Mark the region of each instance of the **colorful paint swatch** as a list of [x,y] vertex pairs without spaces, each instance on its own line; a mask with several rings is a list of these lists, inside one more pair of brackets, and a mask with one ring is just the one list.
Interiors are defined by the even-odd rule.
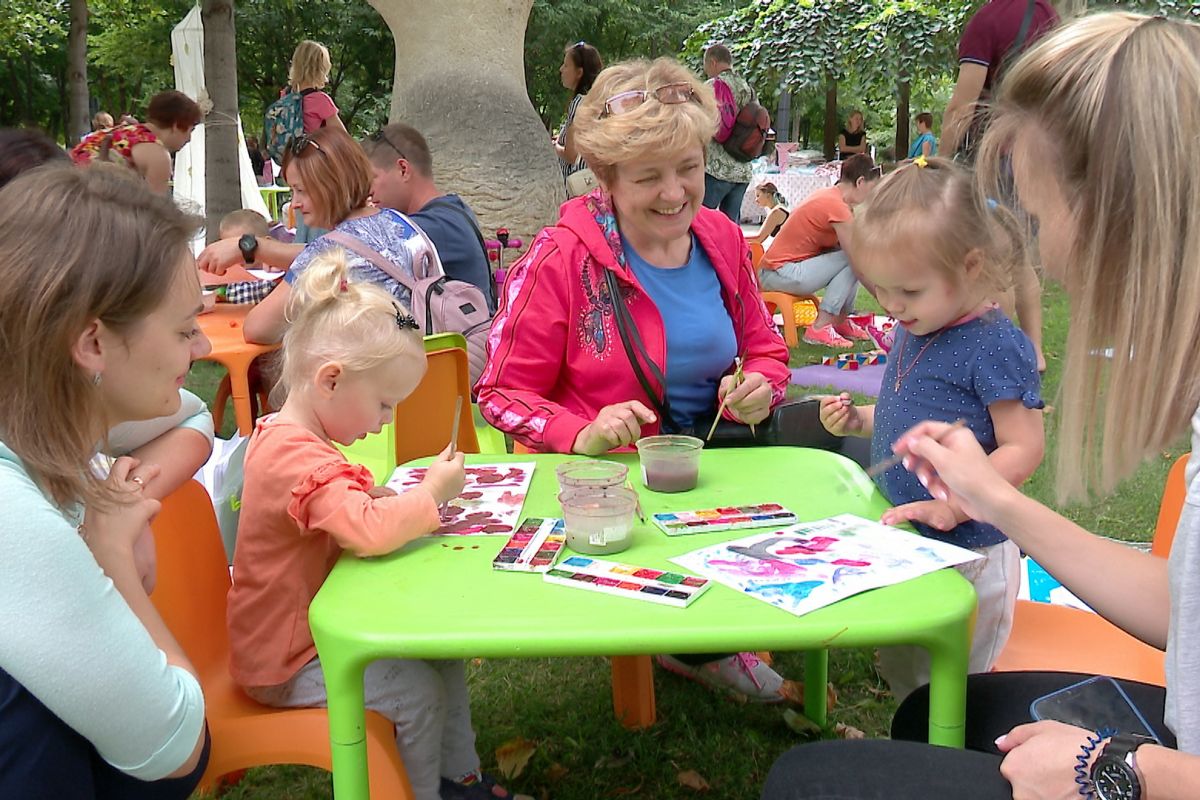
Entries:
[[542,578],[547,582],[683,608],[689,605],[709,588],[711,580],[674,572],[645,568],[582,556],[572,556],[546,572]]
[[564,523],[562,519],[526,518],[520,525],[496,556],[492,564],[494,570],[543,573],[551,569],[565,546]]
[[782,527],[794,524],[797,520],[795,515],[780,504],[767,503],[754,505],[654,514],[653,523],[669,536],[777,526]]

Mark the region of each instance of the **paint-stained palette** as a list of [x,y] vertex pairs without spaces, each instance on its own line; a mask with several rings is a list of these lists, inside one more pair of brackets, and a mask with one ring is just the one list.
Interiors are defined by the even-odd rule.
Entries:
[[[459,496],[449,501],[442,511],[442,526],[432,535],[512,534],[517,528],[536,462],[522,463],[471,464],[465,468],[466,484]],[[428,470],[423,467],[398,467],[386,485],[398,492],[403,492],[421,483]]]
[[571,556],[544,574],[543,579],[548,582],[619,596],[683,608],[688,606],[711,586],[711,581],[705,578],[581,556]]
[[755,505],[720,507],[721,508],[655,514],[652,521],[657,527],[670,536],[777,526],[781,527],[794,524],[797,520],[795,514],[778,504],[766,503]]
[[492,565],[495,570],[543,573],[551,569],[565,546],[564,520],[560,519],[526,518],[520,525],[494,559]]

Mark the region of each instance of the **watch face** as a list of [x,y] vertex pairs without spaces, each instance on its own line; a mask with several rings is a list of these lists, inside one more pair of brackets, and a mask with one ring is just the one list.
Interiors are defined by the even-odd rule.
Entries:
[[1133,771],[1124,761],[1116,760],[1106,760],[1097,764],[1093,777],[1096,794],[1100,800],[1135,800],[1138,796],[1139,787],[1136,775]]

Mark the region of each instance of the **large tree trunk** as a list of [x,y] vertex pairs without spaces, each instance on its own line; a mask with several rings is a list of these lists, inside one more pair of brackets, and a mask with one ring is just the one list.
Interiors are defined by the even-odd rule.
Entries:
[[826,160],[833,160],[839,131],[839,126],[837,102],[837,82],[832,75],[827,75],[825,113],[823,133],[823,149]]
[[70,0],[70,25],[68,37],[67,65],[68,101],[67,142],[69,147],[77,143],[90,129],[89,97],[87,73],[87,44],[88,10],[86,0]]
[[910,112],[911,84],[906,75],[902,76],[898,84],[896,116],[896,139],[893,160],[900,160],[907,155],[910,144]]
[[228,213],[241,208],[239,165],[237,66],[233,0],[204,0],[201,11],[204,30],[204,74],[206,90],[212,102],[212,109],[206,117],[204,133],[205,167],[205,210],[207,239],[210,243],[218,237],[220,220]]
[[524,77],[524,35],[533,0],[370,0],[392,31],[396,46],[395,77],[390,120],[408,123],[425,134],[434,156],[435,178],[441,190],[461,194],[478,215],[485,233],[502,226],[526,238],[557,219],[558,206],[566,198],[561,173],[548,133],[531,104]]

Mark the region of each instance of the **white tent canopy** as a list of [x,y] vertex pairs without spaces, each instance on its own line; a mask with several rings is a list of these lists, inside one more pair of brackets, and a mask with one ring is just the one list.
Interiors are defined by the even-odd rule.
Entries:
[[[204,81],[203,43],[204,37],[200,6],[196,5],[172,31],[171,37],[176,89],[195,99],[203,106],[208,105],[208,96]],[[195,127],[189,144],[176,154],[173,183],[175,200],[179,203],[195,207],[202,212],[205,207],[205,122]],[[236,124],[238,129],[240,177],[242,206],[269,217],[250,162],[239,117],[230,123],[212,119],[209,124]],[[204,243],[203,235],[196,246],[197,251]]]

